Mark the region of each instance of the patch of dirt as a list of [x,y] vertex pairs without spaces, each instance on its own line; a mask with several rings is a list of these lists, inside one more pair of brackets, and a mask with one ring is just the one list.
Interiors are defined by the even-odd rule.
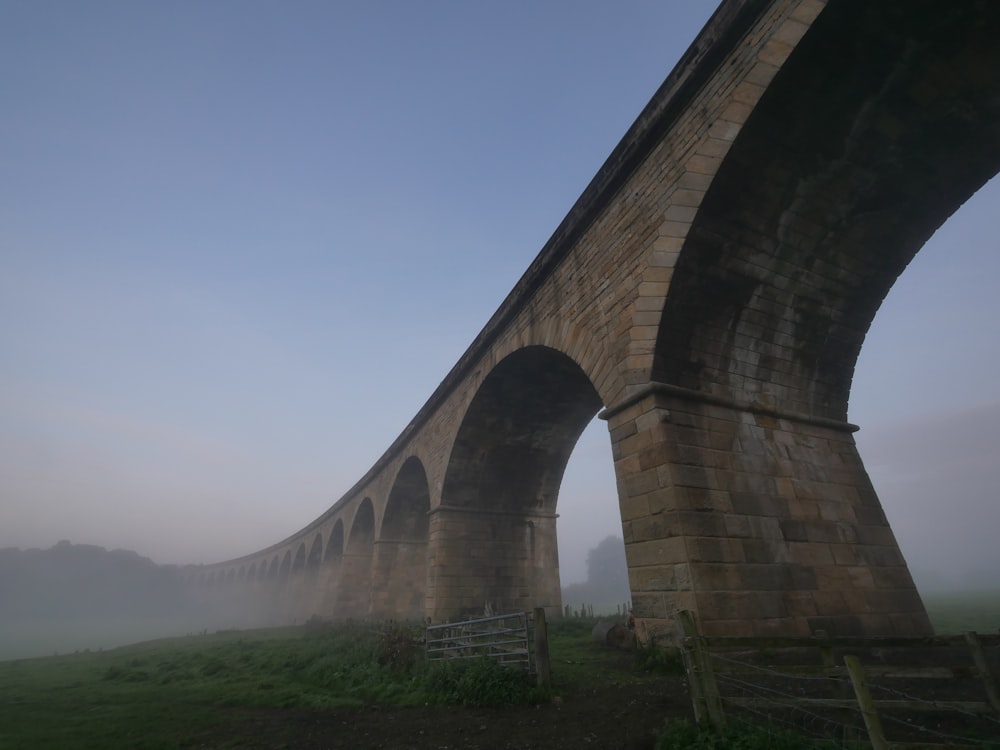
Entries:
[[324,750],[333,748],[412,750],[577,750],[589,747],[602,750],[643,750],[653,747],[655,736],[668,718],[691,717],[691,704],[683,677],[654,677],[637,681],[626,673],[608,672],[608,683],[596,688],[577,689],[555,682],[561,696],[547,705],[484,709],[455,706],[431,706],[419,707],[379,706],[319,713],[296,710],[239,711],[231,714],[230,719],[194,746],[202,748],[233,747],[273,750],[284,748],[300,750]]

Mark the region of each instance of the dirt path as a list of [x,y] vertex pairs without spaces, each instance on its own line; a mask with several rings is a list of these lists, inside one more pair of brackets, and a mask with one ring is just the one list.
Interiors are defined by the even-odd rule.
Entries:
[[232,747],[273,750],[279,748],[314,750],[337,748],[411,750],[564,750],[592,747],[601,750],[652,748],[655,735],[668,718],[690,717],[691,706],[682,677],[663,677],[636,679],[627,673],[609,672],[607,683],[596,688],[576,689],[571,685],[556,685],[562,696],[546,706],[486,709],[449,706],[406,707],[386,706],[318,713],[293,710],[239,711],[196,747],[205,748]]

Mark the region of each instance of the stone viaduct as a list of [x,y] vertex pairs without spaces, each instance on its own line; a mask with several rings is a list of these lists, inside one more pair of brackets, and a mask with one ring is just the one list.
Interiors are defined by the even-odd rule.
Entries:
[[890,286],[930,235],[1000,167],[1000,3],[984,0],[725,0],[495,314],[398,439],[348,493],[292,537],[242,558],[188,570],[188,580],[210,600],[246,608],[249,622],[272,623],[319,616],[446,618],[491,604],[504,610],[561,606],[555,526],[561,476],[577,438],[596,413],[607,422],[613,453],[634,611],[646,635],[664,633],[677,609],[693,609],[706,634],[919,634],[930,632],[928,618],[855,446],[847,409],[853,370],[867,330]]

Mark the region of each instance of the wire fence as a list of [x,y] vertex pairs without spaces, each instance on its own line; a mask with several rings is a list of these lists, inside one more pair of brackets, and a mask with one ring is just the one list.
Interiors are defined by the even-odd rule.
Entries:
[[681,647],[697,720],[709,720],[718,728],[743,722],[789,730],[845,748],[872,746],[877,750],[909,750],[951,747],[1000,747],[1000,693],[997,689],[997,676],[1000,672],[1000,636],[978,636],[972,633],[952,638],[829,638],[820,632],[814,638],[708,638],[698,635],[691,613],[680,613]]

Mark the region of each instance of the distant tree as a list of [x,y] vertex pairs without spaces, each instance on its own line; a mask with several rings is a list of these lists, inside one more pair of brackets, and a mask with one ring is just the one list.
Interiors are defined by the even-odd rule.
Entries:
[[614,600],[628,594],[629,590],[627,566],[623,539],[610,535],[588,552],[587,558],[588,582],[596,593],[609,595]]

